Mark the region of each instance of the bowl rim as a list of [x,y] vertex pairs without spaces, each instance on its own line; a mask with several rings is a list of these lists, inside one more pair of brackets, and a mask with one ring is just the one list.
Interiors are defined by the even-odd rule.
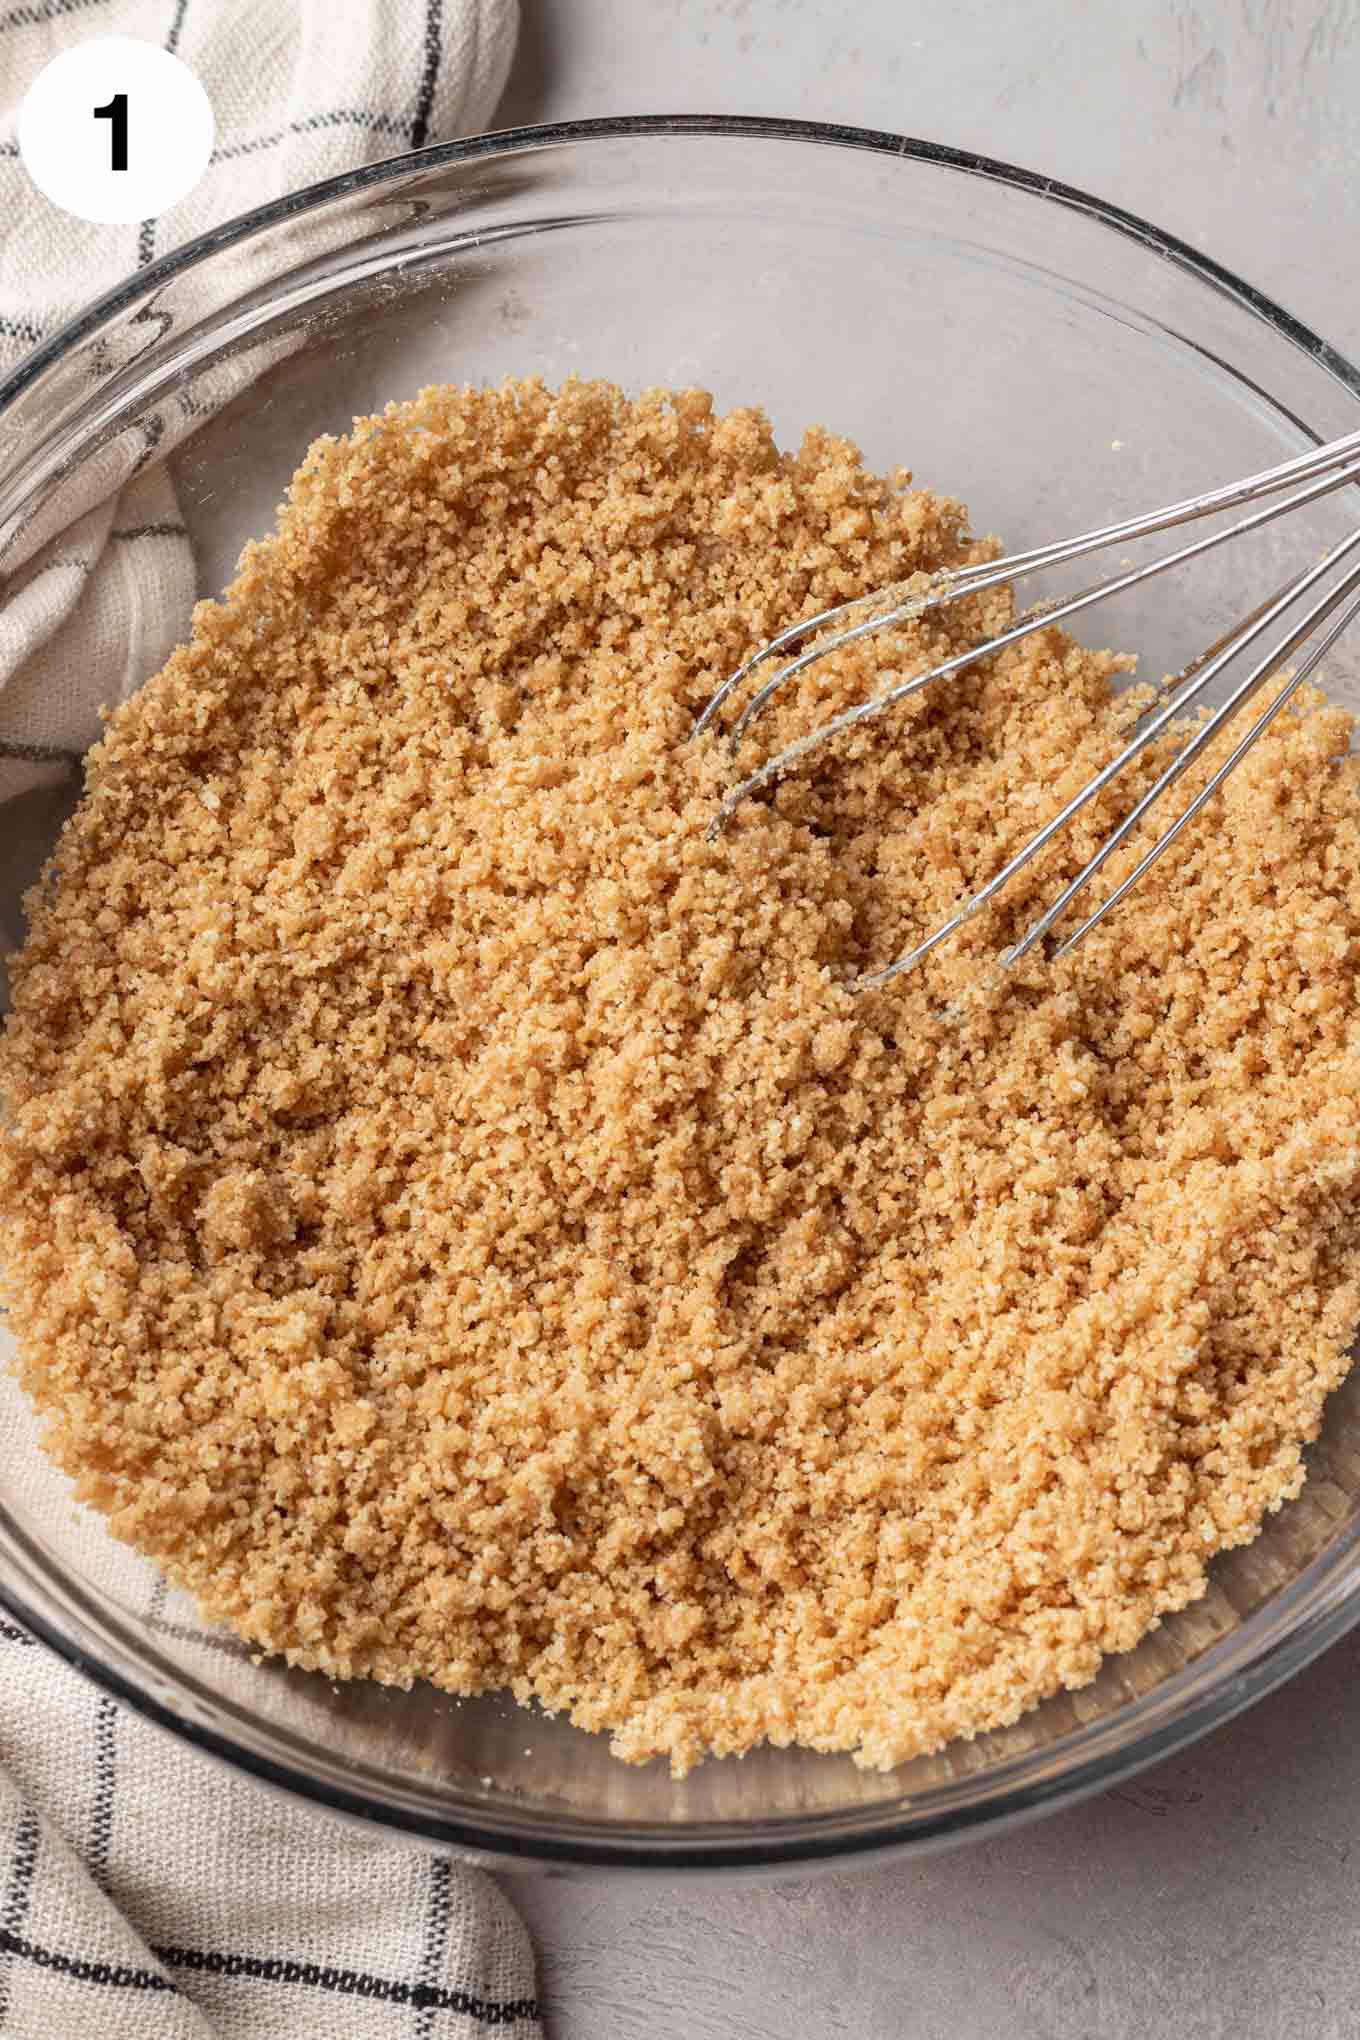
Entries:
[[0,415],[40,376],[110,318],[158,290],[169,279],[279,223],[405,174],[507,154],[519,149],[588,140],[653,136],[701,136],[798,141],[865,151],[966,172],[1085,214],[1189,272],[1252,311],[1360,397],[1360,369],[1305,323],[1234,271],[1138,214],[1066,182],[972,150],[879,129],[786,117],[686,113],[614,116],[515,126],[405,151],[313,183],[234,217],[183,243],[101,295],[20,360],[0,385]]
[[[837,1861],[887,1860],[1004,1829],[1102,1791],[1219,1726],[1292,1676],[1360,1621],[1359,1517],[1299,1575],[1229,1635],[1105,1719],[1079,1725],[1043,1748],[924,1794],[936,1811],[908,1796],[823,1812],[696,1822],[686,1830],[646,1821],[612,1824],[542,1809],[470,1807],[466,1816],[437,1810],[418,1788],[395,1798],[393,1781],[362,1790],[354,1771],[322,1753],[311,1772],[202,1719],[203,1699],[221,1716],[221,1700],[204,1693],[194,1717],[144,1689],[91,1648],[113,1638],[102,1610],[63,1607],[74,1634],[33,1603],[24,1583],[42,1569],[0,1549],[0,1605],[96,1685],[220,1762],[329,1812],[459,1852],[491,1867],[570,1866],[654,1871],[774,1870]],[[44,375],[105,324],[154,294],[170,279],[280,223],[406,176],[531,149],[615,139],[706,136],[854,149],[969,174],[1085,215],[1231,299],[1302,352],[1360,402],[1360,368],[1264,293],[1212,258],[1138,215],[1070,184],[973,151],[887,131],[808,120],[745,115],[654,114],[521,125],[407,151],[321,181],[228,220],[170,252],[95,300],[26,356],[0,384],[0,418]],[[164,1681],[193,1707],[194,1676],[178,1668]],[[1258,1647],[1248,1663],[1236,1662],[1243,1631],[1255,1629]],[[10,1523],[19,1546],[30,1541]]]

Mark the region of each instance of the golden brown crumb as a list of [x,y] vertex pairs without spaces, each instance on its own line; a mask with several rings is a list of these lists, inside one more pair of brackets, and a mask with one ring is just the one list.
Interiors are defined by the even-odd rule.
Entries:
[[[715,418],[707,397],[511,383],[496,391],[433,389],[312,448],[269,537],[158,678],[114,717],[33,913],[0,1064],[10,1121],[0,1158],[9,1305],[50,1450],[115,1529],[259,1646],[330,1674],[536,1696],[639,1760],[796,1742],[885,1765],[1014,1717],[1203,1591],[1206,1562],[1293,1493],[1360,1308],[1356,1030],[1360,839],[1348,720],[1312,693],[1288,711],[1154,875],[1070,960],[997,974],[993,960],[1123,810],[1102,801],[947,951],[876,994],[847,987],[925,932],[1104,761],[1146,694],[1112,687],[1122,662],[1049,630],[820,753],[708,842],[722,749],[687,742],[695,709],[751,646],[790,618],[911,573],[982,555],[958,506],[866,474],[853,447],[818,430],[782,456],[758,412]],[[771,744],[1006,617],[1000,590],[819,667],[761,728]]]

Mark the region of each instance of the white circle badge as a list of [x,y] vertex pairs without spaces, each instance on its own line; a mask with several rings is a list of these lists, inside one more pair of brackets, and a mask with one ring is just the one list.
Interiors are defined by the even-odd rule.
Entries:
[[202,84],[179,58],[150,42],[115,35],[81,43],[57,55],[38,75],[19,109],[18,140],[22,160],[35,185],[54,204],[84,220],[102,224],[130,223],[158,215],[188,193],[206,169],[213,146],[215,118]]

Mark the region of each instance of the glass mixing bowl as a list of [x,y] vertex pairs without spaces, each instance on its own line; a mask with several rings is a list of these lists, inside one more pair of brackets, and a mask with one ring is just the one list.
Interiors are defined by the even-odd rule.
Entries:
[[[264,527],[309,439],[428,381],[601,375],[627,386],[705,384],[722,404],[761,402],[785,438],[818,420],[971,504],[975,524],[1024,546],[1251,470],[1360,424],[1360,375],[1332,349],[1212,262],[1132,217],[1037,175],[894,135],[767,121],[664,117],[512,131],[411,154],[280,201],[149,267],[32,355],[0,393],[0,569],[17,532],[59,528],[140,465],[167,460],[194,545],[200,594],[218,593],[244,540]],[[496,1862],[680,1868],[839,1860],[977,1834],[1109,1784],[1227,1718],[1305,1663],[1360,1615],[1360,1382],[1334,1397],[1305,1492],[1250,1548],[1215,1565],[1210,1592],[1078,1693],[1053,1699],[1013,1727],[879,1775],[841,1759],[768,1749],[672,1781],[662,1766],[624,1768],[601,1741],[494,1697],[472,1702],[293,1673],[199,1627],[192,1608],[107,1534],[36,1451],[28,1412],[11,1381],[1,1399],[0,1599],[49,1643],[122,1699],[234,1766],[337,1810]],[[1133,647],[1159,676],[1275,585],[1283,558],[1310,559],[1355,521],[1355,507],[1337,497],[1085,619],[1088,640]],[[62,799],[27,795],[0,857],[0,912],[16,932],[19,892],[49,845]],[[1328,685],[1360,704],[1343,648]]]

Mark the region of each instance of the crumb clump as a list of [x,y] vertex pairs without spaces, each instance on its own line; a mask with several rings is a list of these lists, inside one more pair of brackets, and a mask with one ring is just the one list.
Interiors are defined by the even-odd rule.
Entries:
[[[1046,630],[816,755],[706,839],[726,768],[720,745],[686,741],[713,685],[780,624],[881,584],[987,554],[958,505],[867,472],[853,446],[818,429],[783,454],[757,411],[716,416],[706,395],[515,383],[491,390],[433,388],[312,447],[268,536],[157,678],[113,717],[33,911],[0,1060],[5,1296],[49,1449],[114,1529],[258,1647],[327,1674],[537,1697],[639,1761],[798,1743],[882,1767],[1014,1718],[1204,1591],[1206,1563],[1293,1495],[1360,1310],[1356,1053],[1360,823],[1347,717],[1301,694],[1147,882],[1069,959],[996,974],[995,955],[1074,872],[1166,751],[1087,811],[993,908],[917,973],[859,997],[848,986],[939,921],[1107,758],[1147,695],[1113,684],[1127,663]],[[761,725],[763,748],[1006,620],[997,590],[860,645],[815,670]]]

